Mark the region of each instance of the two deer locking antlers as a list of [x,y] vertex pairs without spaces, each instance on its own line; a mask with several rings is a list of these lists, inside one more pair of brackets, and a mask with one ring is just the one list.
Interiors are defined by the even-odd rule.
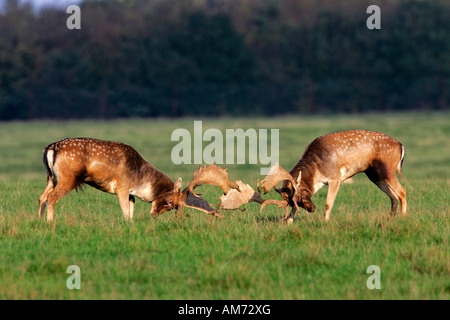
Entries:
[[[43,152],[43,161],[47,171],[47,185],[39,200],[39,217],[43,217],[45,206],[47,206],[47,221],[53,220],[55,203],[73,190],[86,184],[105,192],[117,195],[125,219],[133,219],[135,196],[146,202],[152,202],[151,214],[156,217],[166,211],[174,209],[179,211],[184,207],[194,208],[212,215],[221,216],[201,196],[194,193],[196,187],[203,184],[215,185],[221,188],[224,194],[220,198],[220,207],[224,209],[236,209],[247,202],[258,202],[261,206],[261,211],[267,204],[275,204],[285,209],[284,219],[291,223],[296,212],[301,208],[314,213],[315,207],[310,198],[325,184],[329,185],[326,200],[325,220],[328,220],[341,182],[363,171],[372,182],[391,198],[391,214],[395,214],[400,200],[402,214],[406,214],[406,192],[397,179],[395,172],[401,173],[401,167],[405,154],[403,144],[381,133],[361,130],[353,130],[328,134],[316,139],[309,144],[297,163],[289,173],[278,164],[272,167],[266,178],[259,183],[257,192],[250,186],[240,181],[230,181],[226,170],[213,164],[196,170],[188,186],[181,192],[182,182],[180,177],[175,183],[166,175],[144,160],[134,148],[126,144],[87,138],[65,139],[48,145]],[[261,199],[261,189],[266,194],[273,188],[284,200]],[[281,188],[277,187],[279,182],[283,183]]]

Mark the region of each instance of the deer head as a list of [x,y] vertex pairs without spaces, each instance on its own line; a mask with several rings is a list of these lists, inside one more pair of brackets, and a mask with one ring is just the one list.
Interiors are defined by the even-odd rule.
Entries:
[[201,166],[194,172],[193,179],[188,186],[181,192],[182,180],[180,177],[174,185],[173,190],[160,195],[153,203],[152,208],[152,215],[156,216],[166,211],[174,209],[179,211],[184,207],[190,207],[204,212],[209,214],[218,215],[216,210],[213,209],[201,196],[194,193],[194,189],[199,186],[205,184],[219,186],[226,195],[230,190],[239,189],[239,185],[228,179],[227,169],[212,164],[209,166]]
[[[277,163],[271,168],[271,169],[265,179],[261,183],[258,188],[258,190],[263,189],[265,194],[269,192],[272,188],[281,195],[287,206],[295,207],[298,211],[300,206],[309,212],[315,212],[315,206],[311,200],[311,193],[306,189],[301,186],[302,172],[300,171],[296,180],[289,172],[288,172]],[[279,182],[283,182],[283,187],[281,188],[276,186]],[[264,204],[279,204],[279,203],[271,201]]]
[[[221,197],[221,204],[224,209],[235,209],[248,202],[258,202],[261,206],[260,210],[262,211],[265,206],[269,204],[275,204],[279,206],[288,209],[289,206],[297,208],[298,211],[300,206],[310,212],[315,212],[315,207],[311,200],[311,195],[306,189],[301,187],[301,171],[295,181],[294,177],[277,163],[271,169],[265,179],[260,182],[257,182],[258,192],[256,192],[248,184],[244,184],[240,181],[237,181],[239,189],[232,190],[227,194]],[[272,188],[282,196],[283,200],[267,199],[261,199],[261,190],[263,190],[266,195]],[[282,188],[277,187],[278,182],[284,182]]]
[[159,195],[152,203],[151,215],[155,217],[167,211],[174,209],[178,210],[178,208],[184,201],[183,197],[183,193],[181,191],[182,181],[181,176],[174,184],[173,190],[164,193]]

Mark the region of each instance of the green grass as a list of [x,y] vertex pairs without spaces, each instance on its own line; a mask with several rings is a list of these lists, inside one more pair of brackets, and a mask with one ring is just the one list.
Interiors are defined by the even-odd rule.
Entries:
[[[45,186],[45,170],[41,160],[43,147],[62,138],[85,136],[130,143],[151,163],[174,179],[181,175],[186,186],[198,165],[174,166],[170,160],[171,149],[177,143],[169,141],[172,130],[183,127],[193,132],[193,119],[173,120],[126,120],[106,122],[62,122],[0,123],[0,299],[450,299],[449,221],[450,113],[411,113],[381,115],[317,117],[297,117],[266,119],[208,119],[203,121],[203,128],[272,128],[280,129],[280,162],[287,170],[292,167],[312,139],[329,132],[357,128],[380,131],[397,139],[405,145],[406,154],[401,181],[408,193],[408,216],[389,217],[390,199],[363,175],[355,177],[355,183],[341,186],[329,223],[323,220],[326,186],[313,197],[318,210],[313,214],[302,212],[290,226],[278,221],[284,212],[271,206],[260,213],[257,204],[244,205],[245,211],[236,210],[225,212],[225,219],[218,219],[188,208],[180,218],[169,212],[156,219],[150,217],[150,204],[137,201],[134,221],[130,223],[123,219],[116,197],[86,187],[83,192],[72,192],[57,204],[54,223],[49,224],[37,218],[37,200]],[[240,179],[255,186],[261,165],[226,165],[231,179]],[[81,290],[66,289],[66,270],[69,265],[78,265],[81,269]],[[381,290],[369,290],[366,286],[369,265],[378,265],[381,270]],[[202,186],[203,195],[209,202],[219,203],[220,191],[215,187]],[[273,192],[265,197],[277,198]]]

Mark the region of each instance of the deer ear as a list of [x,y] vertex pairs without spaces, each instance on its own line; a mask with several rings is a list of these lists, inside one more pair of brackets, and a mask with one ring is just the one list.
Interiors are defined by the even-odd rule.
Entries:
[[180,177],[175,183],[174,188],[174,192],[179,192],[182,186],[182,178]]
[[300,170],[299,173],[296,183],[297,181],[297,186],[298,190],[300,188],[302,173]]

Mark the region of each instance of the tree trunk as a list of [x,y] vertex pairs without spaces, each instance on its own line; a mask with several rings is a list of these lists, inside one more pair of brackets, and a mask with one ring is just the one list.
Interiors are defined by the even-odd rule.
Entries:
[[442,110],[446,109],[446,94],[445,90],[446,84],[446,80],[444,76],[441,76],[439,80],[439,90],[438,107],[441,111]]

